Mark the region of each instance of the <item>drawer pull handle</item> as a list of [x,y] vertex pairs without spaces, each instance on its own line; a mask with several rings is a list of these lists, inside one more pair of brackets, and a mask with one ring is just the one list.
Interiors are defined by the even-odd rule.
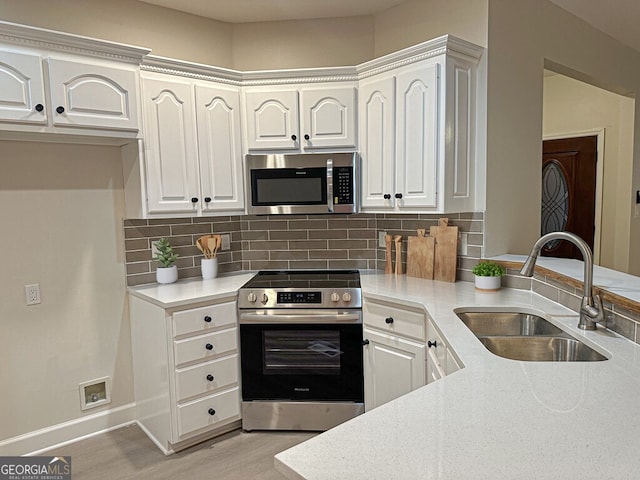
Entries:
[[205,346],[206,349],[210,351],[214,348],[212,344],[208,343]]
[[429,348],[433,347],[437,348],[437,342],[435,339],[432,343],[432,341],[428,341],[427,345],[428,345]]
[[64,107],[60,106],[59,105],[56,109],[56,112],[59,114],[63,114],[65,111]]
[[389,317],[385,318],[385,323],[390,324],[391,324],[395,321],[394,320],[392,317]]
[[214,380],[214,376],[210,374],[209,373],[206,377],[207,380],[211,382],[212,381]]
[[213,408],[209,408],[208,411],[209,415],[213,416],[214,414],[215,416],[216,412]]
[[210,316],[205,316],[204,319],[204,321],[208,323],[212,322],[212,317]]

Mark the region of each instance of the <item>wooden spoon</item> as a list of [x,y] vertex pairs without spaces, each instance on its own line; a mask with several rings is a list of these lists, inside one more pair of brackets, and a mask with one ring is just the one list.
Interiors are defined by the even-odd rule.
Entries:
[[206,245],[204,241],[205,237],[199,237],[196,241],[196,245],[198,249],[202,252],[205,258],[208,258],[208,251]]
[[215,236],[216,235],[212,235],[207,238],[207,246],[209,251],[210,257],[208,258],[215,258],[217,249],[216,245],[217,243]]
[[392,239],[392,235],[387,234],[386,236],[385,234],[386,257],[385,266],[385,273],[389,274],[393,273],[392,266],[391,249]]

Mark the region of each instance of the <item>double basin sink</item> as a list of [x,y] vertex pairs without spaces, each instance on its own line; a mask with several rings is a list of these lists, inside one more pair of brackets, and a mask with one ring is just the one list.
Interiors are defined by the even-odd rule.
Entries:
[[488,350],[494,354],[509,359],[524,361],[541,361],[545,362],[554,361],[605,361],[606,357],[545,319],[539,316],[525,312],[505,311],[491,312],[467,311],[459,308],[455,313]]

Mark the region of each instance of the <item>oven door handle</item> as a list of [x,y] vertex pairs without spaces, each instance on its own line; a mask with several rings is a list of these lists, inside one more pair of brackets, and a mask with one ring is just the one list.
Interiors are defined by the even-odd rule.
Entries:
[[239,319],[239,323],[244,324],[276,324],[287,323],[310,324],[325,324],[348,323],[361,323],[361,314],[348,312],[327,314],[326,313],[313,313],[301,314],[249,313],[240,313]]

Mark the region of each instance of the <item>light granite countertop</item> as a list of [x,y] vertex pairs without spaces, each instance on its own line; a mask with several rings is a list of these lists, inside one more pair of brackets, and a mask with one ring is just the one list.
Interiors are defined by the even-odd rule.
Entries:
[[[363,295],[404,304],[424,307],[465,366],[457,372],[390,402],[276,455],[275,467],[291,479],[364,479],[407,480],[430,479],[636,479],[640,470],[640,346],[602,328],[592,332],[578,330],[576,313],[533,292],[511,289],[491,293],[479,292],[468,282],[449,283],[363,272],[361,276]],[[524,362],[505,359],[491,354],[455,315],[454,309],[461,307],[522,308],[532,313],[539,313],[609,358],[601,362]]]

